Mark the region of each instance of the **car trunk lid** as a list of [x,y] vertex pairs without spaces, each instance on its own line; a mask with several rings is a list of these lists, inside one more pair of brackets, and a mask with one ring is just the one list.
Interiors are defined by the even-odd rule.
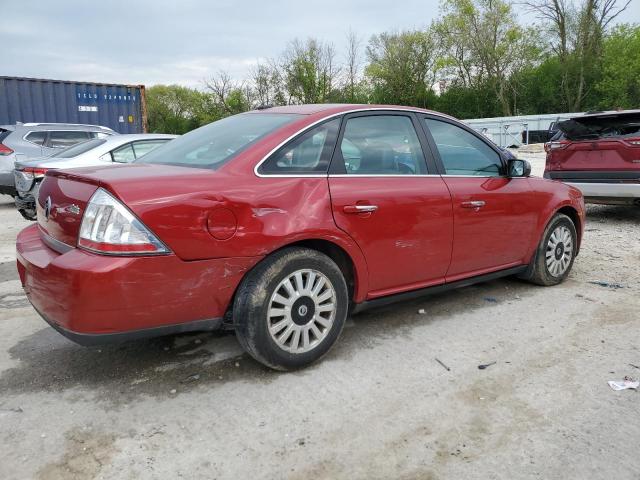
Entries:
[[[157,227],[162,240],[176,234],[173,223],[178,221],[187,228],[203,230],[208,238],[212,238],[206,231],[206,210],[220,203],[220,196],[214,192],[222,187],[224,179],[220,172],[200,169],[164,165],[130,164],[56,170],[49,170],[41,185],[36,203],[37,219],[42,231],[53,239],[71,246],[76,246],[82,218],[88,202],[99,187],[107,190],[149,227]],[[186,206],[182,214],[174,218],[167,218],[168,212],[163,212],[161,221],[153,214],[165,206],[171,210],[172,203],[167,199],[183,201]],[[182,254],[184,259],[199,258],[199,254],[187,248]]]

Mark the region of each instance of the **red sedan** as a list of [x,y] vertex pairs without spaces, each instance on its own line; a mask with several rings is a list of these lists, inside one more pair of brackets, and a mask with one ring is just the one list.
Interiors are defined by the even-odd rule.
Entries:
[[565,280],[578,253],[585,220],[583,197],[578,189],[557,182],[529,177],[530,167],[526,161],[508,158],[491,142],[451,117],[418,108],[346,105],[308,105],[270,108],[229,117],[188,133],[145,156],[142,164],[50,171],[42,184],[37,203],[38,223],[23,230],[17,240],[18,269],[26,294],[37,311],[56,330],[82,345],[191,331],[233,327],[242,346],[258,361],[282,371],[303,366],[323,356],[337,340],[349,312],[507,275],[516,275],[541,285],[554,285]]

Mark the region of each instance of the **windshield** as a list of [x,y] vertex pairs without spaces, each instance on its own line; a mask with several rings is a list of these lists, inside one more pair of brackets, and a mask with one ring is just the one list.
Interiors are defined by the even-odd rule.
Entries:
[[102,139],[95,139],[80,143],[53,154],[49,158],[53,159],[66,158],[71,158],[85,153],[89,151],[106,142],[106,140]]
[[135,162],[140,163],[165,164],[190,167],[216,169],[220,167],[238,153],[260,138],[277,129],[300,118],[298,114],[270,114],[266,113],[254,114],[249,113],[228,117],[199,128],[180,137],[147,154]]

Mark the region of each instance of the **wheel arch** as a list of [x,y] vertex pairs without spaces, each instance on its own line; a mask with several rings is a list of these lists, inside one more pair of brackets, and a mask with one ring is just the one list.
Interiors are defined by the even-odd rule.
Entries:
[[[364,301],[367,291],[367,286],[368,272],[364,258],[359,250],[349,252],[348,246],[342,245],[338,242],[318,237],[311,237],[307,238],[297,239],[285,244],[281,245],[267,254],[250,269],[244,273],[243,279],[255,268],[262,262],[274,254],[286,248],[297,247],[309,248],[320,252],[326,255],[334,261],[340,269],[344,276],[347,284],[349,296],[352,306],[356,303]],[[229,325],[231,310],[238,290],[243,281],[241,280],[232,295],[225,316],[225,323]]]
[[549,219],[549,222],[557,213],[563,214],[569,217],[575,226],[578,239],[577,245],[576,256],[579,252],[580,248],[582,239],[582,235],[583,229],[582,220],[576,208],[571,205],[564,205],[555,211]]

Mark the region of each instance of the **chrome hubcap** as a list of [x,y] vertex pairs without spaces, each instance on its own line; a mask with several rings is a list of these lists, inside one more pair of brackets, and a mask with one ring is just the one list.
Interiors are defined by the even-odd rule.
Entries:
[[567,270],[571,261],[573,250],[573,241],[571,233],[567,227],[562,225],[555,228],[549,239],[546,249],[546,265],[549,272],[553,277],[558,277],[564,274]]
[[267,316],[269,333],[278,346],[289,353],[303,353],[311,350],[321,343],[331,330],[336,314],[336,293],[334,287],[326,276],[318,271],[304,268],[293,273],[281,281],[270,298]]

